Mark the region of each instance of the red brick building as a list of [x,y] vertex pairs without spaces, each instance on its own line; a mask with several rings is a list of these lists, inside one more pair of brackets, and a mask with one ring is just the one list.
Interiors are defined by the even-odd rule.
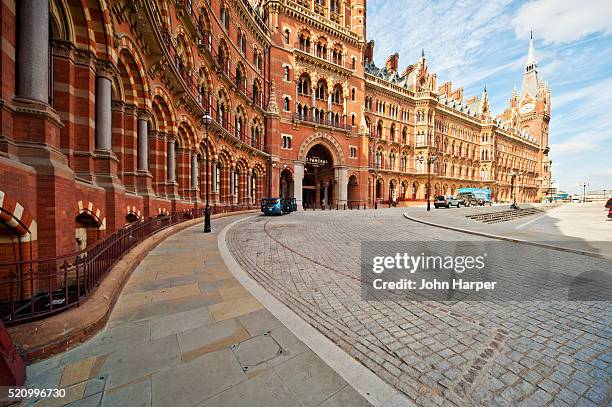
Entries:
[[[538,201],[551,175],[548,154],[549,91],[539,77],[531,44],[522,92],[512,95],[509,109],[495,119],[490,114],[486,89],[480,97],[467,98],[449,83],[438,86],[424,56],[401,71],[397,54],[390,56],[382,69],[372,64],[373,43],[366,40],[366,0],[156,0],[1,0],[2,38],[2,107],[0,141],[0,261],[59,256],[83,248],[132,222],[164,213],[203,206],[208,173],[211,203],[217,212],[255,207],[263,196],[296,196],[300,206],[373,206],[375,201],[416,201],[425,199],[426,169],[429,158],[438,157],[432,165],[432,193],[454,193],[462,186],[492,187],[496,200]],[[206,169],[206,131],[202,118],[209,111],[213,120],[208,128],[210,164]]]

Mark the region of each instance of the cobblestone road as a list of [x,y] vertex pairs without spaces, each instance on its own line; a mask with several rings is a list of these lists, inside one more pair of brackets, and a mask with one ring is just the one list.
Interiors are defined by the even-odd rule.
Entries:
[[[422,241],[427,240],[462,241],[467,235],[422,225],[403,219],[401,208],[375,211],[301,212],[277,218],[257,216],[242,222],[228,231],[227,240],[232,255],[252,277],[304,319],[385,380],[422,406],[456,405],[529,406],[604,406],[610,403],[612,315],[610,302],[528,301],[442,303],[429,301],[397,301],[392,297],[370,302],[362,298],[359,278],[360,268],[360,246],[362,241]],[[575,263],[593,262],[610,271],[610,262],[556,251],[555,259]],[[519,252],[524,259],[540,256],[545,249],[522,245]],[[470,235],[469,240],[487,240]]]

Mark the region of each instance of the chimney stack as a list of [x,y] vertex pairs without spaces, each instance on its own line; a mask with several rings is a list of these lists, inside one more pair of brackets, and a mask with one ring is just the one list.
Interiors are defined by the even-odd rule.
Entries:
[[386,68],[389,73],[394,73],[398,71],[399,54],[396,52],[388,57],[386,63]]
[[439,86],[438,90],[438,94],[440,95],[444,95],[448,98],[452,97],[451,96],[452,88],[452,82],[448,81]]
[[461,87],[455,90],[453,94],[452,99],[457,100],[455,101],[461,102],[463,97],[463,88]]
[[366,63],[372,62],[373,60],[374,46],[375,44],[373,40],[370,40],[370,41],[366,43],[366,45],[364,53],[364,59]]

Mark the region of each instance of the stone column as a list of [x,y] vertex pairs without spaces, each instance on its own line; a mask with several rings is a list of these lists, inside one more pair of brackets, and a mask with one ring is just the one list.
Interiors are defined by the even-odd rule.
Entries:
[[[49,26],[49,0],[19,0],[16,2],[17,8],[17,26],[16,57],[17,97],[49,103]],[[110,115],[110,101],[108,109]]]
[[246,184],[247,182],[246,191],[245,203],[251,204],[252,203],[251,192],[251,182],[252,177],[251,172],[248,172],[246,178]]
[[[311,92],[311,107],[312,109],[316,108],[316,99],[315,95],[316,87],[312,87]],[[313,115],[314,118],[314,109],[312,113]]]
[[112,134],[112,122],[111,99],[111,81],[109,77],[105,76],[97,76],[96,79],[95,102],[95,130],[96,150],[106,151],[110,152],[112,148],[111,136]]
[[197,178],[198,174],[198,169],[197,152],[193,152],[191,156],[191,185],[192,189],[197,190],[198,188]]
[[230,175],[229,192],[228,196],[231,203],[233,203],[235,198],[234,193],[234,189],[235,181],[234,179],[235,169],[232,167],[229,172]]
[[209,171],[210,171],[209,176],[211,184],[210,190],[212,194],[218,192],[216,188],[217,188],[217,162],[215,161],[211,161]]
[[143,172],[149,172],[148,159],[149,154],[148,135],[148,121],[144,118],[139,118],[137,124],[137,167],[138,171]]
[[176,182],[175,175],[176,158],[175,155],[175,144],[173,139],[169,139],[167,145],[168,151],[168,155],[167,160],[168,158],[167,169],[168,170],[167,179],[169,184],[173,184]]
[[302,210],[302,193],[303,195],[302,189],[304,173],[304,164],[299,161],[294,161],[294,190],[293,197],[296,198],[297,206],[298,210]]
[[329,196],[328,192],[329,182],[328,184],[327,182],[323,184],[324,192],[323,200],[325,205],[331,205],[331,203],[329,200]]
[[338,203],[339,207],[343,207],[347,203],[348,189],[348,171],[346,167],[335,167],[335,176],[337,180],[337,195]]

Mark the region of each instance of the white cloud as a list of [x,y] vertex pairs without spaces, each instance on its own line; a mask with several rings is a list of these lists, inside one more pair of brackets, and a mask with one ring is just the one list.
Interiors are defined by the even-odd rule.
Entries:
[[572,89],[557,95],[551,95],[551,103],[553,108],[557,109],[569,103],[574,103],[578,101],[583,101],[590,104],[595,104],[595,107],[600,106],[608,108],[609,103],[612,102],[612,78],[603,81],[585,86],[576,83]]
[[375,56],[378,65],[384,65],[387,56],[397,51],[400,53],[400,65],[405,66],[417,61],[423,46],[429,61],[429,68],[440,74],[448,74],[449,79],[458,79],[473,68],[475,62],[481,60],[480,56],[489,50],[488,44],[494,34],[508,28],[503,22],[512,17],[508,8],[511,0],[495,0],[484,2],[475,0],[436,2],[428,0],[416,0],[403,7],[397,7],[402,3],[393,1],[374,3],[368,9],[368,36],[376,41]]
[[585,2],[572,0],[536,0],[523,5],[518,11],[513,21],[516,34],[520,37],[526,37],[532,28],[537,36],[550,43],[561,43],[574,41],[595,33],[612,34],[612,0],[590,0]]
[[554,143],[550,145],[551,150],[555,150],[554,151],[556,155],[576,154],[592,150],[598,145],[589,141],[579,140],[572,138],[558,143]]

